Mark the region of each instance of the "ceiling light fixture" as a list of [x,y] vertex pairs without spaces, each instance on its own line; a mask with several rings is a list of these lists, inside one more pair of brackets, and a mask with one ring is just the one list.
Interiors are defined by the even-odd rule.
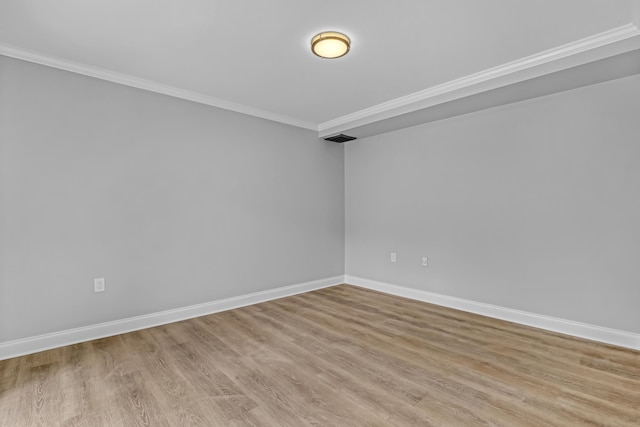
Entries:
[[313,37],[311,41],[311,49],[314,54],[322,58],[332,59],[341,57],[349,53],[351,41],[346,35],[338,32],[322,32]]

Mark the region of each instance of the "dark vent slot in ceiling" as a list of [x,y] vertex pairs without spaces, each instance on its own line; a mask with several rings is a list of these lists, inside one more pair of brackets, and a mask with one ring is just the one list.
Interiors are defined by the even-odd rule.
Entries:
[[336,135],[329,137],[325,138],[326,141],[330,141],[334,142],[341,143],[353,140],[357,139],[355,138],[357,137],[350,136],[343,134],[338,134],[340,135]]

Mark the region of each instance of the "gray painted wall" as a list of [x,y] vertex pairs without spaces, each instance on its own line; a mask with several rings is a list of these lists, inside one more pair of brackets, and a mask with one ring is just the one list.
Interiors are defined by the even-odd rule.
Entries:
[[[438,293],[633,332],[640,332],[640,76],[635,76],[347,143],[346,150],[346,274]],[[421,267],[421,256],[429,256],[429,268]],[[397,252],[397,264],[389,261],[390,252]]]
[[[209,301],[344,274],[344,150],[341,145],[319,141],[316,133],[12,59],[0,58],[0,342]],[[107,292],[97,294],[92,291],[94,277],[106,277]]]
[[[344,146],[319,142],[316,133],[11,59],[0,57],[0,342],[224,298],[344,273],[346,216],[346,274],[639,333],[640,269],[640,120],[640,77],[636,76],[352,142]],[[93,277],[107,278],[107,293],[93,294]],[[423,254],[430,258],[429,269],[419,266]],[[388,262],[391,251],[398,252],[398,263]]]

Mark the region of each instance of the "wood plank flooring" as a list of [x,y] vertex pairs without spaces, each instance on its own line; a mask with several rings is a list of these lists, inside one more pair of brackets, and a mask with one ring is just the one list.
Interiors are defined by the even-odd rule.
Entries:
[[640,426],[640,352],[600,344],[345,285],[330,288],[154,328],[52,350],[0,362],[0,426],[8,426],[264,426],[473,426],[477,425],[526,426]]

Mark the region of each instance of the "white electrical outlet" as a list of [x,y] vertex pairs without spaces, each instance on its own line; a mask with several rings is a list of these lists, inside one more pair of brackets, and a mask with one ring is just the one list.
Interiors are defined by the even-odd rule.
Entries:
[[427,267],[428,267],[428,257],[422,257],[422,266]]
[[390,254],[390,260],[393,264],[394,263],[397,261],[397,257],[395,252],[394,252]]
[[104,292],[106,287],[105,284],[105,278],[95,278],[94,281],[94,292]]

